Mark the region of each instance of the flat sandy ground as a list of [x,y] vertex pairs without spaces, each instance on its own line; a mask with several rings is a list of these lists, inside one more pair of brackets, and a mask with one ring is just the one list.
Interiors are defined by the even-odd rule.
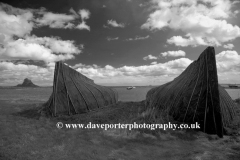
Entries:
[[175,131],[169,130],[165,131],[135,130],[130,131],[126,129],[111,129],[106,131],[102,129],[65,129],[67,128],[57,129],[56,122],[71,123],[87,123],[90,121],[93,123],[131,123],[138,120],[144,107],[144,102],[121,102],[114,106],[102,109],[97,112],[73,116],[72,118],[65,117],[57,118],[48,118],[41,116],[37,111],[39,104],[33,104],[25,102],[18,103],[14,102],[2,101],[0,103],[0,160],[93,160],[97,159],[102,160],[174,160],[182,159],[205,160],[235,160],[240,160],[240,132],[230,136],[225,136],[221,139],[214,135],[208,135],[202,132],[190,130]]

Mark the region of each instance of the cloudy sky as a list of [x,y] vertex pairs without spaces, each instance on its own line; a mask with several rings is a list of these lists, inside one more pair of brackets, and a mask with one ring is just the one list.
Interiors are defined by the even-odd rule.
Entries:
[[54,67],[54,63],[61,60],[83,74],[94,80],[96,83],[104,85],[157,85],[165,83],[171,80],[180,74],[192,61],[196,60],[202,51],[208,46],[214,46],[216,54],[219,83],[240,83],[240,0],[141,0],[29,0],[9,0],[0,4],[0,85],[6,86],[20,84],[25,77],[29,78],[35,83],[43,86],[52,85]]

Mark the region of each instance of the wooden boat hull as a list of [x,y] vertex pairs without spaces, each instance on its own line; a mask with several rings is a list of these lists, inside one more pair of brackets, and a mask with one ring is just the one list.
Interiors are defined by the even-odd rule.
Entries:
[[97,85],[90,79],[61,62],[56,62],[55,67],[53,87],[53,92],[47,103],[45,105],[47,111],[51,113],[51,115],[55,116],[62,115],[68,115],[84,113],[113,104],[116,104],[118,100],[118,95],[116,91],[111,88],[103,86]]
[[233,119],[235,113],[234,108],[234,104],[231,98],[223,88],[219,86],[218,81],[216,63],[214,47],[209,47],[204,50],[197,60],[192,63],[177,77],[172,81],[158,87],[152,89],[147,93],[146,100],[146,105],[147,109],[152,109],[155,113],[164,112],[172,117],[176,120],[180,122],[187,123],[193,123],[197,122],[200,124],[201,130],[207,133],[215,133],[221,137],[223,136],[223,130],[224,126],[228,125]]

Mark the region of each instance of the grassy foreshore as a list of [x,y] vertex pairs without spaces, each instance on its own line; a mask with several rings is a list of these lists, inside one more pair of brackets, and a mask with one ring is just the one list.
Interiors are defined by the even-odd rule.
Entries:
[[[56,122],[71,123],[87,123],[89,122],[101,124],[112,123],[131,123],[136,122],[140,123],[144,122],[142,118],[142,112],[144,109],[144,101],[140,102],[120,102],[115,106],[109,106],[98,111],[80,115],[76,115],[69,118],[68,116],[55,118],[51,118],[41,115],[38,111],[41,104],[25,104],[11,103],[7,101],[1,101],[0,108],[0,159],[7,160],[64,160],[69,159],[73,160],[78,159],[122,160],[140,159],[144,160],[149,159],[153,160],[158,159],[220,159],[224,160],[231,159],[240,159],[240,134],[239,130],[232,132],[232,135],[225,136],[221,139],[214,135],[208,135],[200,131],[186,130],[166,130],[168,131],[158,130],[152,131],[139,129],[130,131],[126,129],[110,129],[106,131],[102,129],[56,129]],[[240,108],[239,100],[237,100],[238,104],[238,108]],[[240,127],[236,124],[236,128]]]

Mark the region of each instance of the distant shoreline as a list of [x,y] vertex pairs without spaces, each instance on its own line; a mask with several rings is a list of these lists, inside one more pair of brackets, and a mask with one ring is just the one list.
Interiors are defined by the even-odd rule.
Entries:
[[[11,86],[0,86],[0,89],[10,89],[23,88],[21,89],[26,88],[51,88],[54,86],[45,86],[31,87],[27,87]],[[228,84],[220,84],[223,88],[228,89],[240,89],[240,84],[235,84],[239,87],[232,88],[234,87],[229,87]],[[152,88],[160,86],[161,85],[146,85],[144,86],[133,86],[136,87],[148,87]],[[116,88],[126,88],[130,86],[107,86],[105,87]]]
[[44,86],[30,87],[26,87],[12,86],[0,86],[0,89],[24,89],[37,88],[52,88],[52,86]]
[[235,88],[229,87],[224,87],[222,88],[229,89],[240,89],[240,87],[233,87]]

